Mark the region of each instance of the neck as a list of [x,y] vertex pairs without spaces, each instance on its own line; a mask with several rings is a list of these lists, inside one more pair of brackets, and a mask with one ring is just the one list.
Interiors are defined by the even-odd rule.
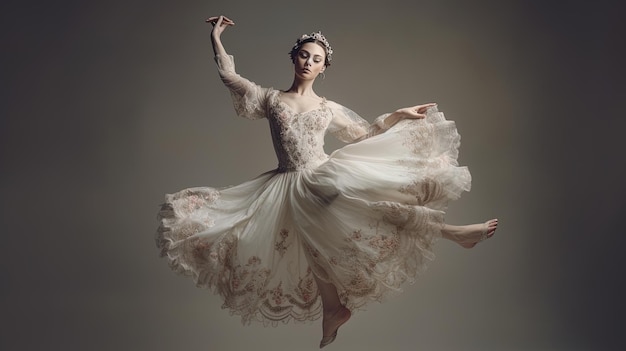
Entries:
[[293,82],[291,86],[287,91],[293,93],[304,96],[305,95],[315,95],[314,91],[313,90],[313,86],[314,80],[304,80],[300,79],[297,77],[295,77]]

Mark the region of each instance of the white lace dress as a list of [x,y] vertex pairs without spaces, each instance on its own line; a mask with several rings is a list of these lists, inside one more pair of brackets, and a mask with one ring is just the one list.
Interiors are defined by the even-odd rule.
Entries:
[[[336,285],[342,301],[352,311],[372,301],[379,301],[390,292],[398,292],[403,283],[412,282],[434,256],[431,249],[440,235],[447,203],[470,189],[471,177],[466,167],[459,167],[456,161],[460,139],[454,124],[434,108],[429,108],[426,119],[402,121],[386,131],[382,127],[383,115],[372,125],[341,105],[325,100],[316,109],[298,114],[280,100],[280,91],[260,87],[236,74],[232,56],[217,57],[218,69],[224,82],[231,92],[237,114],[250,119],[268,118],[279,167],[238,186],[224,188],[196,187],[167,195],[158,216],[160,223],[156,238],[157,245],[173,270],[191,277],[198,286],[209,288],[223,298],[223,307],[242,317],[243,322],[258,321],[265,323],[312,320],[321,316],[321,301],[313,275]],[[327,156],[323,149],[324,136],[327,131],[349,144]]]

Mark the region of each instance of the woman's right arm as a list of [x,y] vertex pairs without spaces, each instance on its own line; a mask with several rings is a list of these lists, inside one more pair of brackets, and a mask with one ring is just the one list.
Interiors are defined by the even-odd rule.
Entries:
[[267,90],[242,77],[236,73],[235,68],[234,60],[232,56],[228,55],[221,41],[221,35],[228,26],[234,25],[234,22],[228,18],[223,16],[211,17],[205,21],[214,25],[211,34],[212,47],[215,54],[215,59],[218,66],[218,71],[223,82],[230,91],[234,107],[239,116],[250,119],[256,119],[265,117],[265,107]]

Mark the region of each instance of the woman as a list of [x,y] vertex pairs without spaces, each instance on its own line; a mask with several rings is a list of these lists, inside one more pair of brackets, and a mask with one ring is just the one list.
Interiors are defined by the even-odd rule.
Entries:
[[[327,69],[332,59],[332,47],[320,32],[304,35],[297,41],[290,54],[294,67],[294,79],[290,88],[284,91],[262,88],[235,73],[233,58],[227,54],[221,41],[221,33],[235,22],[223,16],[207,19],[213,26],[211,38],[220,76],[230,90],[237,115],[252,119],[267,118],[278,159],[277,168],[241,185],[222,189],[204,187],[187,189],[167,196],[159,215],[161,223],[157,235],[157,245],[175,271],[192,276],[198,286],[210,288],[224,298],[224,307],[241,316],[244,323],[256,320],[266,323],[313,320],[323,316],[321,348],[334,341],[339,327],[351,317],[352,311],[399,289],[403,283],[412,281],[433,257],[431,248],[440,236],[468,248],[493,235],[498,220],[465,226],[452,226],[444,223],[443,218],[447,203],[469,190],[471,178],[467,167],[457,167],[456,156],[460,138],[453,122],[446,120],[433,103],[406,108],[381,116],[371,125],[347,108],[317,95],[313,89],[314,80]],[[323,150],[323,140],[326,130],[349,144],[327,156]]]

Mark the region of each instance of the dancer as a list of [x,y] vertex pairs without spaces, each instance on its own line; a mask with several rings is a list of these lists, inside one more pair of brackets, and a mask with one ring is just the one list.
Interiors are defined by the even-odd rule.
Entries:
[[[458,167],[457,158],[460,139],[453,121],[447,121],[434,103],[402,108],[379,117],[371,124],[349,109],[316,94],[313,89],[314,82],[331,64],[333,51],[328,41],[320,32],[304,35],[297,40],[290,53],[294,68],[293,84],[285,91],[261,87],[235,73],[234,58],[227,54],[221,40],[222,33],[235,23],[228,17],[210,17],[212,45],[221,78],[230,91],[237,115],[251,119],[267,118],[278,161],[278,167],[240,185],[221,189],[206,187],[189,188],[167,196],[159,214],[160,226],[157,232],[157,245],[175,271],[192,277],[198,286],[209,288],[223,298],[223,307],[240,316],[243,322],[259,321],[275,325],[279,322],[314,320],[322,317],[321,348],[335,341],[339,327],[350,319],[352,312],[372,301],[379,301],[387,294],[400,291],[401,285],[413,281],[433,258],[432,247],[441,236],[468,249],[493,235],[498,223],[495,218],[484,223],[461,226],[445,225],[444,215],[448,203],[470,189],[471,177],[467,167]],[[322,150],[326,131],[349,144],[328,155]]]

